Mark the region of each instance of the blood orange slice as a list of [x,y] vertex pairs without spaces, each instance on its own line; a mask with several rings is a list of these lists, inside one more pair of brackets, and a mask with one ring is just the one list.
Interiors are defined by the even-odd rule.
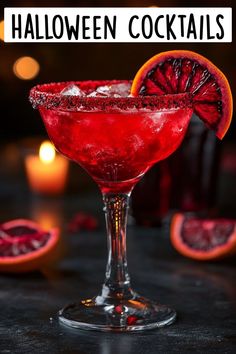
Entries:
[[156,55],[150,59],[140,68],[135,77],[131,89],[132,96],[145,95],[161,95],[188,92],[192,93],[194,110],[195,114],[211,129],[215,131],[218,138],[222,139],[227,131],[229,127],[232,117],[232,96],[229,84],[227,79],[221,71],[210,61],[201,55],[191,51],[181,50],[174,50],[161,53]]
[[190,258],[203,261],[210,260],[215,260],[236,253],[236,221],[227,219],[202,219],[194,217],[186,216],[180,213],[176,213],[173,218],[171,225],[171,240],[172,244],[179,253]]
[[38,224],[30,220],[18,219],[3,223],[0,227],[0,271],[11,272],[24,272],[39,269],[50,261],[54,255],[59,239],[59,231],[57,228],[47,231],[43,230]]

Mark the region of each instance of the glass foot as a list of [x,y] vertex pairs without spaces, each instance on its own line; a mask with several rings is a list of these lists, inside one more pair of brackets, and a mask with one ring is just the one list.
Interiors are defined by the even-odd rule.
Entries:
[[144,331],[150,329],[159,328],[173,323],[176,318],[176,312],[170,308],[151,301],[136,294],[130,299],[115,299],[109,298],[105,300],[100,296],[98,296],[92,299],[83,300],[78,303],[71,304],[67,306],[59,312],[59,321],[64,324],[71,327],[88,330],[109,331],[119,332],[134,331]]

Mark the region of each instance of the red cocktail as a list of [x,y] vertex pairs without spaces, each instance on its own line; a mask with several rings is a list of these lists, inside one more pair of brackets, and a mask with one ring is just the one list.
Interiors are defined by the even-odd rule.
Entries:
[[[192,113],[191,100],[188,94],[167,95],[162,97],[149,96],[143,97],[130,97],[126,94],[119,95],[119,88],[117,94],[109,93],[109,87],[114,88],[122,84],[129,86],[129,82],[119,81],[113,81],[93,82],[74,82],[84,93],[76,96],[63,93],[69,83],[50,84],[38,86],[32,89],[30,97],[32,104],[39,109],[49,135],[56,147],[61,153],[84,167],[97,183],[102,191],[106,214],[109,252],[105,280],[101,293],[97,296],[66,307],[60,311],[59,320],[68,325],[80,328],[89,329],[124,331],[135,331],[164,326],[173,322],[176,316],[176,311],[142,297],[131,289],[126,258],[126,223],[129,197],[133,187],[142,176],[154,163],[165,158],[175,151],[180,144],[186,132]],[[107,96],[99,95],[99,87],[108,87]]]
[[[49,110],[43,106],[39,108],[49,135],[56,147],[61,153],[82,166],[94,179],[100,187],[103,193],[124,193],[129,192],[142,175],[156,162],[165,158],[175,151],[181,142],[188,126],[192,110],[185,107],[187,99],[184,95],[178,95],[179,104],[174,103],[171,96],[164,100],[159,98],[150,99],[149,107],[142,107],[142,100],[131,98],[114,98],[120,103],[120,107],[115,107],[116,102],[106,102],[105,108],[99,106],[110,98],[98,97],[90,97],[85,99],[93,101],[94,109],[86,112],[86,109],[65,111],[60,108]],[[83,83],[83,88],[89,90],[97,85],[107,84],[107,82],[99,82],[97,83]],[[155,106],[160,106],[155,110],[151,109],[151,103]],[[50,88],[54,90],[55,86],[51,85]],[[140,105],[137,109],[134,104]]]

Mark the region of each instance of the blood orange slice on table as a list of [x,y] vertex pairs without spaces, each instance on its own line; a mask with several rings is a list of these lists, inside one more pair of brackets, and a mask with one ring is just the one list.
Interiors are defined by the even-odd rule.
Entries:
[[138,71],[132,83],[131,92],[132,96],[145,95],[162,95],[187,92],[192,93],[194,113],[211,129],[215,131],[218,138],[222,139],[227,131],[229,127],[232,117],[232,95],[228,81],[222,72],[210,61],[201,55],[191,51],[181,50],[174,50],[160,53],[148,60]]
[[4,223],[0,225],[0,272],[24,272],[37,270],[48,264],[48,262],[54,259],[59,239],[59,230],[55,228],[50,230],[44,230],[36,223],[30,220],[18,219]]
[[185,216],[184,214],[178,213],[172,217],[170,237],[172,244],[177,251],[183,255],[190,258],[203,261],[212,260],[216,260],[236,253],[236,221],[228,219],[202,219],[191,216]]

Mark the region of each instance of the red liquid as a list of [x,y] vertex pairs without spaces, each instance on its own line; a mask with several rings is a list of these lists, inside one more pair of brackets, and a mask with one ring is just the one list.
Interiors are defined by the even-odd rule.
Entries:
[[98,184],[103,192],[122,193],[129,192],[135,184],[141,177],[154,163],[165,158],[175,151],[180,144],[186,132],[192,113],[191,108],[181,108],[153,112],[142,112],[125,110],[120,113],[96,112],[79,112],[61,111],[54,109],[50,110],[40,106],[40,111],[49,135],[58,150],[64,155],[80,164],[94,179]]

